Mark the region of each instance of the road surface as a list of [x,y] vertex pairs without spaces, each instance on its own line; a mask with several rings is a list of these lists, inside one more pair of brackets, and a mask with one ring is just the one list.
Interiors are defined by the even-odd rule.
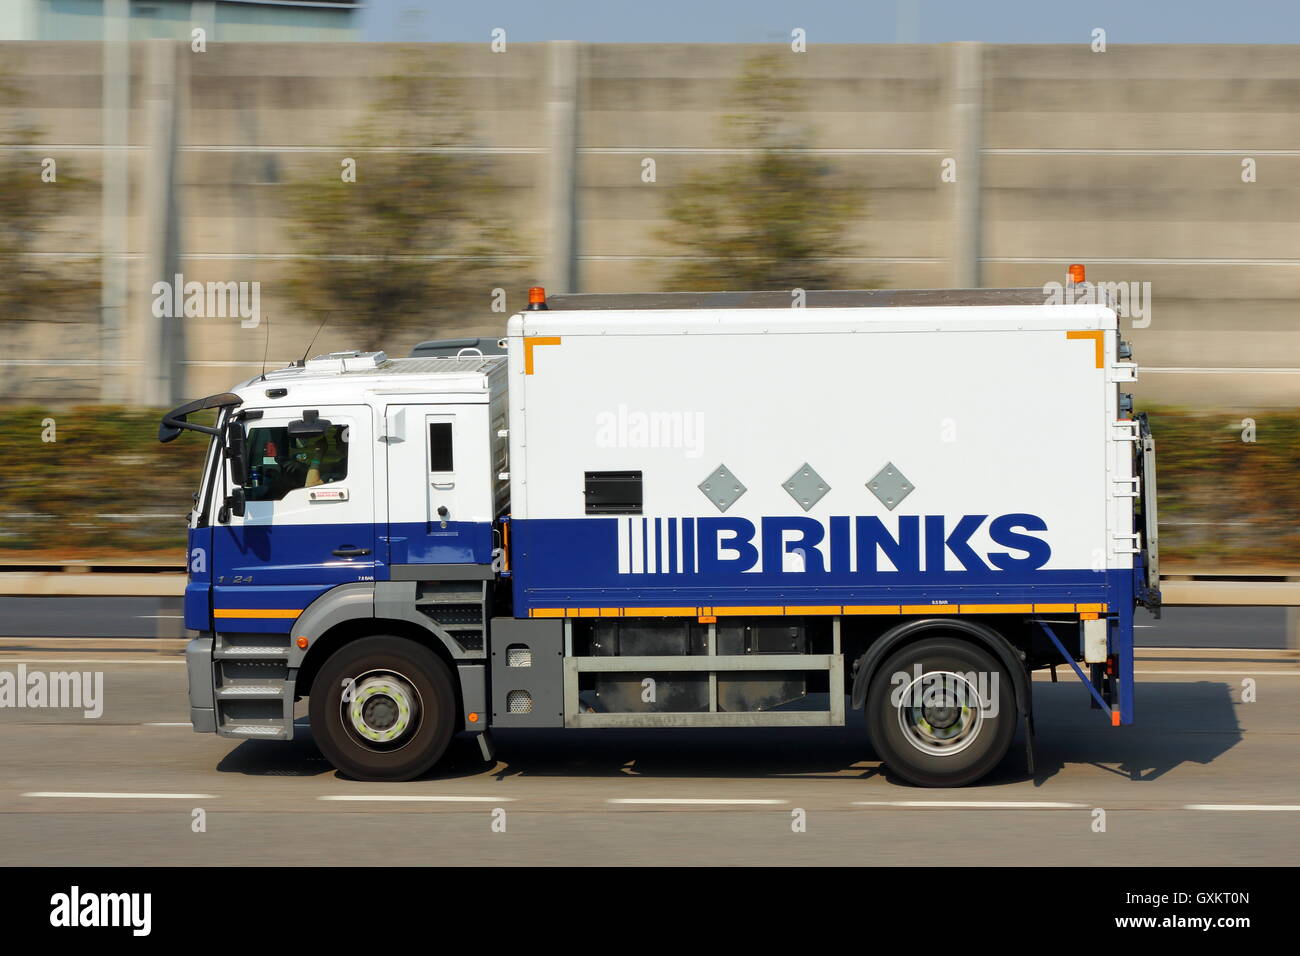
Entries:
[[0,863],[40,865],[657,864],[1238,865],[1295,864],[1300,845],[1300,660],[1284,651],[1149,650],[1139,653],[1138,724],[1116,729],[1087,706],[1087,693],[1063,670],[1061,683],[1037,682],[1037,774],[1027,774],[1021,736],[1000,768],[981,785],[960,790],[918,790],[891,780],[871,751],[859,713],[851,726],[831,729],[644,731],[499,732],[495,764],[484,763],[473,740],[459,737],[439,771],[407,784],[362,784],[339,776],[321,759],[302,720],[294,742],[238,741],[191,733],[178,642],[0,642],[0,669],[102,671],[106,700],[101,718],[87,720],[80,711],[0,709]]

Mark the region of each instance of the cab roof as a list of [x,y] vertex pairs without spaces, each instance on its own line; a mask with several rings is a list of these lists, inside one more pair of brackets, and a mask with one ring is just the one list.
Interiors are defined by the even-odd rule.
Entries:
[[382,352],[332,352],[313,358],[303,364],[270,371],[252,378],[240,385],[238,391],[246,392],[256,388],[271,390],[290,388],[286,401],[293,401],[293,395],[308,389],[314,393],[337,392],[345,386],[362,393],[381,386],[375,379],[383,379],[404,390],[426,390],[432,392],[484,392],[490,389],[489,377],[505,366],[505,355],[413,358],[392,359]]

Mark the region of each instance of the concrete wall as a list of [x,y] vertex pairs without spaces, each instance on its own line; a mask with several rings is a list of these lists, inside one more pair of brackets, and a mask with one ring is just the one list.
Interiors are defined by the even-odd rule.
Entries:
[[[805,54],[784,53],[784,69],[802,81],[812,148],[844,188],[866,196],[865,217],[850,229],[856,253],[840,264],[854,280],[898,288],[959,284],[1034,286],[1062,278],[1066,263],[1087,262],[1091,279],[1152,283],[1150,325],[1129,332],[1145,371],[1138,398],[1250,412],[1300,403],[1300,326],[1294,312],[1300,285],[1300,51],[1293,47],[1229,46],[1040,47],[959,45],[814,46]],[[97,302],[59,326],[1,323],[5,383],[0,399],[91,400],[114,391],[138,401],[218,391],[259,367],[267,330],[220,319],[173,320],[180,328],[150,326],[148,285],[175,261],[188,279],[262,282],[262,311],[272,316],[271,360],[297,358],[315,327],[277,291],[302,254],[277,192],[289,181],[336,176],[342,156],[366,157],[350,140],[394,71],[454,76],[473,120],[471,142],[502,187],[492,210],[518,237],[520,280],[592,291],[640,291],[663,287],[670,249],[654,238],[668,195],[692,173],[735,160],[720,119],[742,62],[761,48],[739,45],[614,45],[514,44],[498,55],[484,45],[212,44],[204,55],[176,45],[160,56],[155,45],[132,43],[128,218],[124,231],[128,332],[101,347]],[[40,238],[42,251],[71,265],[98,249],[102,121],[99,44],[0,44],[0,69],[19,85],[16,119],[41,127],[41,142],[5,146],[10,157],[56,156],[93,183]],[[481,312],[450,314],[433,304],[388,346],[397,355],[421,337],[500,330],[485,287]],[[141,375],[160,366],[157,342],[181,351],[171,375]],[[344,330],[326,328],[314,351],[350,345]],[[641,161],[656,159],[657,183],[641,182]],[[945,159],[957,161],[957,183],[940,181]],[[1242,182],[1244,158],[1256,160],[1257,182]]]

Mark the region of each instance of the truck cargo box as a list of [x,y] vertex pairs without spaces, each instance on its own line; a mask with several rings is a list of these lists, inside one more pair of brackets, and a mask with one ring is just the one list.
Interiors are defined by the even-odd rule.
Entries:
[[754,613],[884,613],[992,608],[1073,610],[1132,598],[1134,478],[1131,433],[1122,426],[1117,382],[1133,380],[1133,366],[1118,360],[1117,315],[1104,305],[1034,305],[1024,294],[979,290],[973,303],[887,292],[889,305],[788,308],[564,308],[518,314],[509,323],[512,515],[515,613],[519,616],[698,614],[742,606]]

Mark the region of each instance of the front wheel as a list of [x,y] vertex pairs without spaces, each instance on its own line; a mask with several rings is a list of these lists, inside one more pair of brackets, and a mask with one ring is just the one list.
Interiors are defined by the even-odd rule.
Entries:
[[427,771],[442,757],[453,735],[456,715],[455,694],[449,668],[432,650],[413,641],[393,636],[372,636],[345,645],[324,663],[312,684],[309,709],[313,738],[328,761],[342,773],[363,781],[398,781],[411,779]]
[[994,768],[1006,753],[1014,735],[1017,713],[1010,676],[996,659],[981,648],[956,638],[935,636],[912,643],[889,656],[872,677],[866,700],[866,718],[871,741],[884,763],[903,780],[923,787],[960,787],[976,781]]

